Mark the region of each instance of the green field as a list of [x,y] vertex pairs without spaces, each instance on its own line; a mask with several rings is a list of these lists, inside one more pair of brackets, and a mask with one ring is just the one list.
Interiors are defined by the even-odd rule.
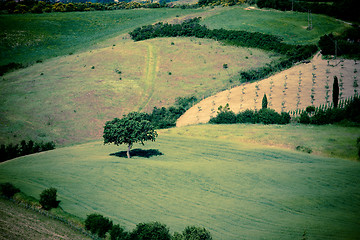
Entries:
[[[100,142],[92,142],[19,158],[0,164],[0,182],[9,181],[13,183],[28,195],[38,196],[42,190],[51,186],[58,188],[58,197],[64,210],[84,218],[89,214],[95,212],[102,214],[125,226],[130,231],[137,223],[157,220],[168,225],[171,231],[182,231],[186,225],[196,225],[203,226],[210,230],[215,239],[300,239],[305,230],[308,239],[356,239],[360,232],[358,226],[360,222],[358,207],[360,203],[359,175],[360,167],[358,162],[333,158],[329,158],[273,147],[267,147],[259,143],[261,138],[251,141],[238,138],[248,131],[261,132],[276,130],[278,126],[268,126],[246,125],[247,127],[234,125],[216,126],[214,133],[208,131],[212,125],[202,125],[161,131],[156,142],[146,143],[145,147],[138,145],[133,148],[156,149],[164,154],[149,158],[135,157],[128,159],[108,155],[127,148],[105,145]],[[352,139],[353,142],[359,134],[359,128],[350,134],[347,129],[338,127],[339,140]],[[326,140],[312,139],[305,127],[299,126],[302,135],[297,136],[300,142],[309,139],[308,144],[313,145]],[[313,127],[314,130],[329,132],[332,128]],[[209,132],[200,136],[193,136],[202,132]],[[333,147],[340,146],[333,143]]]
[[284,42],[292,44],[315,44],[319,41],[320,37],[331,32],[335,34],[340,33],[346,29],[349,25],[328,16],[316,14],[312,14],[313,29],[310,31],[305,29],[308,27],[308,13],[292,12],[291,11],[285,12],[270,10],[254,9],[246,10],[242,7],[234,7],[232,8],[222,8],[218,13],[205,18],[202,24],[204,24],[210,28],[215,29],[222,28],[230,30],[241,30],[253,32],[260,32],[268,34],[281,36],[284,40]]
[[127,33],[140,26],[181,16],[189,14],[199,13],[204,11],[200,9],[196,10],[166,9],[144,9],[107,11],[85,12],[56,13],[13,15],[0,15],[0,30],[1,34],[0,43],[0,66],[12,62],[17,62],[26,64],[48,59],[52,57],[67,55],[71,53],[75,53],[99,47],[97,45],[110,38],[116,37],[122,34]]

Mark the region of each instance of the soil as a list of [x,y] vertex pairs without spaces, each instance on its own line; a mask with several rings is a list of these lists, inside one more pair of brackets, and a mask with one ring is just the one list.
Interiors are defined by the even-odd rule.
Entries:
[[13,240],[26,240],[53,239],[67,239],[71,240],[82,239],[91,239],[77,232],[66,225],[58,221],[44,216],[36,213],[30,210],[24,208],[7,200],[0,199],[0,240],[10,239]]
[[266,79],[256,82],[242,84],[229,90],[224,91],[203,100],[191,108],[180,117],[177,122],[177,127],[209,122],[210,118],[216,116],[218,107],[224,106],[228,103],[231,110],[236,113],[248,109],[261,109],[262,105],[262,99],[265,93],[268,100],[268,108],[274,109],[278,112],[284,111],[289,112],[293,115],[295,111],[304,109],[308,106],[313,105],[316,107],[326,104],[328,105],[332,104],[332,92],[334,76],[338,77],[340,89],[340,101],[357,94],[360,89],[359,84],[359,80],[360,64],[353,60],[338,59],[332,60],[323,59],[319,52],[310,62],[297,64],[291,68],[273,75]]

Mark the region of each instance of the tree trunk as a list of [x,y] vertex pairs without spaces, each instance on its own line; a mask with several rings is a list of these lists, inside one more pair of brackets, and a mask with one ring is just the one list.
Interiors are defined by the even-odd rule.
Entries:
[[127,153],[127,157],[130,158],[131,158],[130,154],[130,150],[132,146],[132,144],[129,144],[128,146]]

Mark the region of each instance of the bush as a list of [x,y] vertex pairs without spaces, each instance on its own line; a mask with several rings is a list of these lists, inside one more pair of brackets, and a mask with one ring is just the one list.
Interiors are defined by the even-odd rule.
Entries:
[[357,140],[358,154],[359,160],[360,158],[360,137],[358,137]]
[[309,124],[311,121],[310,116],[309,118],[308,112],[304,111],[300,114],[299,122],[303,124]]
[[243,112],[238,113],[236,117],[237,117],[237,123],[256,123],[258,121],[257,117],[257,113],[252,110],[251,110],[248,109]]
[[[91,233],[96,234],[101,238],[104,238],[106,233],[111,229],[112,229],[113,225],[112,221],[105,217],[99,214],[91,214],[89,215],[88,215],[85,221],[85,227],[88,231],[89,229]],[[116,227],[113,234],[115,236],[118,230],[120,230]],[[114,239],[118,239],[120,238],[116,238]]]
[[274,110],[273,109],[269,109],[265,108],[266,109],[261,109],[258,113],[259,118],[259,122],[265,124],[277,124],[281,123],[281,115]]
[[212,237],[210,233],[207,229],[199,227],[193,226],[189,226],[185,228],[182,234],[184,240],[212,240]]
[[57,208],[60,202],[56,200],[57,196],[57,189],[53,188],[48,188],[50,189],[46,189],[40,194],[40,198],[39,202],[44,210],[49,210],[53,208]]
[[113,225],[112,230],[111,228],[110,234],[111,240],[126,240],[128,236],[128,233],[126,232],[124,228],[119,225]]
[[170,240],[171,238],[171,234],[170,236],[169,230],[165,225],[158,222],[152,222],[150,223],[138,223],[136,227],[130,234],[129,240]]
[[20,192],[20,189],[15,187],[15,186],[8,182],[0,184],[0,191],[2,195],[8,198],[12,198],[16,193]]

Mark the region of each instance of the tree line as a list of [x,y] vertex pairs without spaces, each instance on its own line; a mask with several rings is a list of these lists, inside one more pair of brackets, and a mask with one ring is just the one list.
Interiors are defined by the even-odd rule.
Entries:
[[360,22],[360,16],[358,10],[360,7],[360,1],[356,0],[336,0],[306,1],[277,0],[254,0],[248,2],[256,3],[259,8],[271,8],[280,10],[284,11],[288,11],[292,10],[300,12],[306,12],[310,11],[313,13],[323,14],[337,18],[354,21],[356,22]]
[[3,162],[7,160],[26,155],[55,149],[55,143],[51,141],[52,142],[40,143],[36,143],[30,139],[27,143],[24,139],[20,144],[7,144],[9,145],[1,144],[0,147],[0,162]]
[[124,9],[151,8],[179,7],[180,8],[198,8],[199,4],[193,4],[175,5],[171,3],[168,3],[164,0],[157,2],[148,1],[144,2],[128,1],[121,1],[117,2],[111,1],[96,2],[78,1],[79,2],[73,1],[64,3],[64,2],[28,0],[19,1],[13,0],[7,0],[3,1],[0,1],[0,11],[4,11],[10,14],[15,14],[34,13],[38,14],[42,13],[59,12],[72,12],[95,11],[102,11]]

